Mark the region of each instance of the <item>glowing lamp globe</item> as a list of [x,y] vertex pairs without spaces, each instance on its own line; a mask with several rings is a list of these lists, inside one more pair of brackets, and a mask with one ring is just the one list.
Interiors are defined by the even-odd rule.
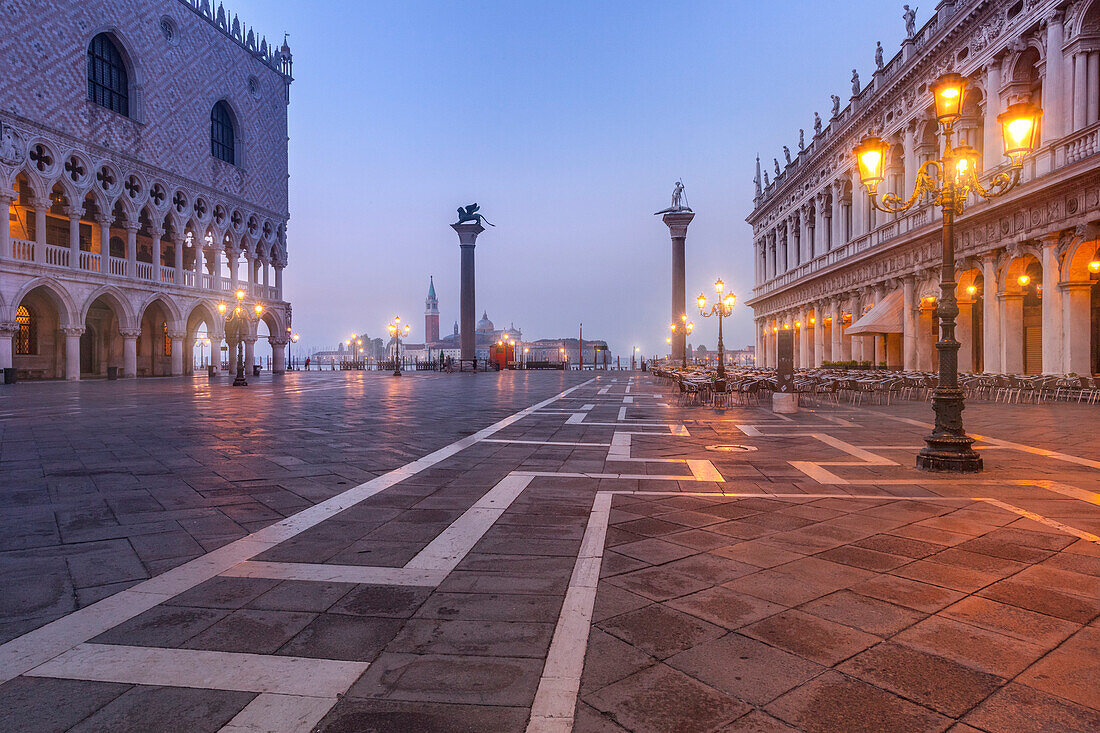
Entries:
[[700,312],[704,311],[707,299],[704,294],[700,293],[697,299],[697,301]]
[[217,308],[220,314],[224,315],[226,313],[227,309],[227,305],[223,302],[223,303],[218,303]]
[[869,136],[864,138],[854,150],[861,183],[865,186],[870,194],[874,195],[877,191],[877,185],[885,179],[885,165],[889,144],[879,137],[875,136]]
[[1025,275],[1020,275],[1017,279],[1018,284],[1022,287],[1026,287],[1030,282],[1030,276],[1023,274]]
[[1020,102],[1009,105],[1005,112],[998,115],[997,120],[1001,124],[1004,146],[1004,154],[1010,158],[1014,167],[1019,167],[1024,157],[1034,151],[1037,141],[1040,118],[1043,112],[1040,108],[1029,102]]
[[239,301],[244,299],[245,295],[245,291],[242,289],[238,289],[235,294],[237,300]]
[[944,125],[952,124],[960,119],[965,94],[966,82],[965,78],[956,73],[949,73],[942,76],[932,85],[931,90],[934,96],[937,120]]

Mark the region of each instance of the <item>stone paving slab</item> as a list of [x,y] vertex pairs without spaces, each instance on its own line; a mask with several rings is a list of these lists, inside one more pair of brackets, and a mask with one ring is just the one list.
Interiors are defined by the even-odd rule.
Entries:
[[[930,414],[926,404],[826,406],[785,419],[753,406],[716,410],[670,404],[668,387],[641,373],[384,376],[322,373],[261,380],[246,392],[197,380],[154,380],[113,384],[29,385],[40,406],[23,409],[0,391],[0,474],[18,477],[19,487],[0,487],[10,531],[0,549],[0,571],[19,590],[0,601],[0,632],[26,646],[36,632],[46,640],[85,623],[69,613],[102,598],[117,600],[108,614],[144,598],[144,608],[76,641],[86,653],[184,660],[188,654],[244,654],[262,677],[301,662],[335,670],[359,663],[354,683],[329,697],[257,696],[212,669],[207,687],[133,685],[120,661],[112,682],[65,678],[65,658],[0,686],[0,728],[111,730],[217,730],[232,720],[268,720],[257,729],[281,730],[263,710],[280,710],[302,730],[532,731],[1036,730],[1097,728],[1100,645],[1100,464],[1100,437],[1079,435],[1086,405],[974,405],[966,414],[983,436],[988,471],[964,481],[917,473],[911,466]],[[250,573],[208,574],[216,549],[252,562]],[[754,451],[729,454],[706,449],[719,442],[749,445]],[[178,412],[173,421],[154,417],[153,405]],[[303,579],[310,567],[329,568],[322,580]],[[363,584],[372,567],[392,578]],[[392,579],[415,566],[422,574],[412,581]],[[524,409],[577,387],[533,412]]]

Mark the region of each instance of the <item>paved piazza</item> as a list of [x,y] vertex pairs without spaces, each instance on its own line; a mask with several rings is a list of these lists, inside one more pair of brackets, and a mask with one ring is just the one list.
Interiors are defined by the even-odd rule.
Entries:
[[665,385],[642,373],[381,374],[317,372],[258,379],[247,389],[189,379],[13,385],[0,390],[0,573],[0,730],[9,731],[841,731],[1100,730],[1100,447],[1094,406],[973,404],[965,414],[988,467],[980,476],[956,478],[917,473],[911,466],[931,413],[926,404],[823,406],[788,418],[758,407],[680,408]]

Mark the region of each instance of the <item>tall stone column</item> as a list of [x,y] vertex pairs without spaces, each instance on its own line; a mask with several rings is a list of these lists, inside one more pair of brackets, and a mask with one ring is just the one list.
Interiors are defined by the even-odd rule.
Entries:
[[799,364],[800,368],[807,369],[811,367],[813,362],[813,354],[811,346],[808,309],[804,307],[799,310]]
[[171,331],[167,334],[172,343],[170,357],[170,374],[173,376],[179,376],[183,374],[183,361],[185,350],[184,341],[186,333],[181,331]]
[[84,328],[80,327],[62,327],[59,332],[65,336],[65,379],[71,381],[75,381],[80,379],[80,340],[81,336],[84,332]]
[[825,359],[824,324],[824,313],[821,302],[814,304],[813,340],[814,344],[813,348],[814,352],[813,357],[812,366],[816,368],[820,367]]
[[903,367],[905,371],[916,371],[918,367],[918,341],[919,303],[916,296],[916,282],[914,277],[910,275],[903,279]]
[[1057,9],[1046,18],[1046,42],[1045,75],[1043,87],[1043,115],[1042,122],[1045,133],[1044,137],[1051,141],[1063,137],[1066,133],[1064,102],[1065,98],[1064,87],[1064,78],[1065,64],[1062,48],[1064,41],[1064,13]]
[[10,206],[13,200],[11,195],[0,193],[0,223],[0,262],[12,258],[11,240],[10,233]]
[[185,238],[178,234],[173,236],[174,268],[174,281],[175,285],[180,286],[184,285],[183,268],[184,254]]
[[272,346],[273,352],[272,357],[272,374],[283,374],[286,370],[286,349],[289,339],[279,340],[269,338],[268,342]]
[[206,268],[205,263],[205,252],[204,247],[200,242],[195,242],[193,246],[195,250],[194,254],[195,284],[195,288],[204,288],[204,276]]
[[997,296],[996,258],[994,254],[988,254],[981,259],[983,278],[983,370],[988,373],[999,373],[1004,372],[1001,359],[1000,332],[1001,317],[1000,312],[1000,302]]
[[681,316],[687,313],[686,306],[686,260],[685,245],[687,229],[694,217],[694,213],[689,210],[666,212],[661,219],[669,228],[672,242],[671,299],[671,323],[677,324],[677,329],[672,335],[672,356],[674,360],[682,360],[686,358],[686,334],[682,326]]
[[36,240],[34,252],[34,262],[41,264],[46,264],[46,241],[47,243],[46,231],[47,211],[49,207],[48,197],[45,201],[37,199],[33,202],[36,226]]
[[[1059,373],[1075,373],[1079,375],[1088,375],[1092,371],[1090,346],[1091,342],[1089,329],[1083,326],[1089,323],[1090,316],[1092,283],[1088,281],[1081,282],[1068,282],[1060,285],[1062,301],[1064,332],[1063,342],[1064,354],[1064,363]],[[1044,352],[1046,344],[1045,323],[1044,325]],[[1047,291],[1044,286],[1044,298]]]
[[843,328],[841,322],[842,318],[841,305],[839,299],[833,299],[829,305],[829,312],[831,319],[831,361],[840,361],[844,359],[842,337]]
[[284,266],[281,264],[277,263],[274,266],[275,280],[276,300],[283,301],[283,274]]
[[[985,106],[985,112],[983,118],[983,130],[982,171],[990,171],[1006,161],[1003,155],[1002,136],[1000,126],[996,118],[1001,111],[1000,86],[1000,62],[995,60],[986,67],[985,82],[986,93]],[[1045,108],[1043,123],[1045,131],[1047,121]]]
[[13,340],[15,335],[18,331],[18,323],[5,321],[7,322],[0,322],[0,369],[9,368],[13,367]]
[[480,222],[468,222],[459,224],[452,224],[451,227],[458,235],[460,242],[460,359],[476,359],[475,255],[476,237],[485,230]]
[[76,270],[80,270],[80,226],[81,208],[77,207],[69,207],[68,213],[69,219],[69,237],[70,259],[69,267]]
[[100,260],[100,272],[105,275],[109,275],[110,237],[110,227],[113,220],[111,216],[101,215],[95,219],[99,226]]
[[123,340],[123,372],[122,376],[125,378],[135,378],[137,375],[137,341],[141,333],[140,329],[120,329],[120,334]]
[[127,276],[132,279],[137,278],[137,233],[140,227],[139,222],[127,220],[125,226],[127,233],[126,255],[127,263]]
[[1088,94],[1087,52],[1078,52],[1074,57],[1073,109],[1073,131],[1079,130],[1086,126],[1086,121]]
[[244,359],[246,376],[251,373],[252,367],[255,363],[255,348],[256,338],[251,336],[246,336],[244,339]]
[[[1042,238],[1041,262],[1043,270],[1042,313],[1042,370],[1044,374],[1063,374],[1063,325],[1062,290],[1058,287],[1060,279],[1058,252],[1059,233],[1055,233]],[[1082,330],[1088,330],[1089,320],[1085,319],[1078,327]]]

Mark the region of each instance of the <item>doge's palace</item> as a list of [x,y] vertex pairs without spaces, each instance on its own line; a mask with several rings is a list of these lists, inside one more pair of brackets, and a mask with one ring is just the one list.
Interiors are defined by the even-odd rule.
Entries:
[[893,58],[877,57],[872,78],[861,81],[854,70],[847,102],[834,94],[831,109],[815,115],[811,133],[785,165],[757,163],[754,209],[747,219],[754,231],[755,288],[749,304],[755,311],[757,352],[762,364],[775,365],[776,333],[787,328],[796,331],[796,365],[807,367],[842,361],[873,362],[911,371],[932,371],[937,367],[935,307],[938,289],[942,215],[929,199],[900,215],[873,210],[857,173],[852,149],[870,132],[890,143],[882,192],[908,198],[922,163],[937,158],[944,142],[935,115],[929,84],[948,71],[968,78],[962,118],[955,126],[955,141],[979,150],[982,180],[1007,167],[997,115],[1013,102],[1030,101],[1042,107],[1039,147],[1025,160],[1021,186],[993,202],[971,198],[956,225],[959,367],[961,371],[1018,374],[1100,374],[1100,67],[1100,0],[942,0],[922,26],[906,13],[906,38]]
[[262,317],[227,337],[244,341],[246,363],[253,363],[257,338],[269,341],[274,371],[283,371],[291,311],[283,296],[283,271],[287,262],[288,183],[287,119],[293,57],[284,38],[277,45],[210,0],[8,0],[0,8],[5,27],[0,42],[0,201],[9,213],[0,219],[0,367],[15,367],[20,378],[78,378],[105,375],[110,367],[127,377],[189,374],[196,337],[207,336],[216,355],[228,334],[218,304],[233,306],[239,293],[249,310],[262,305]]

